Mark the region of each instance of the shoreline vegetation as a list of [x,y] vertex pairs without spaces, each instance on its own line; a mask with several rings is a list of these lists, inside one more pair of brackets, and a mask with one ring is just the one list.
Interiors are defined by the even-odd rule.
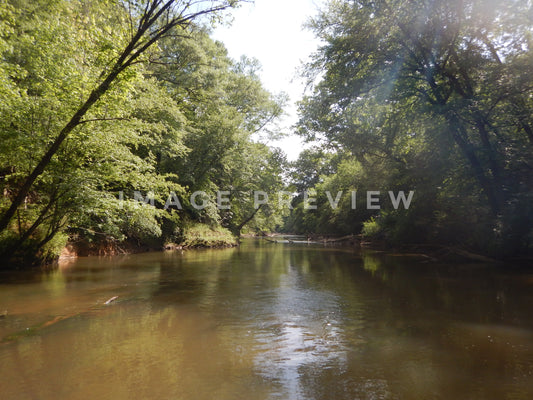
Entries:
[[73,240],[69,241],[62,250],[58,258],[58,260],[88,256],[112,256],[126,254],[133,254],[151,251],[183,250],[194,249],[216,249],[234,247],[238,246],[238,240],[228,229],[220,227],[213,227],[201,224],[195,224],[184,229],[181,239],[175,242],[177,243],[168,242],[161,245],[149,245],[134,241],[128,240],[120,242],[116,240],[102,240],[95,242],[89,242],[85,239]]
[[[497,259],[484,254],[480,254],[472,250],[458,246],[434,244],[403,244],[399,246],[390,245],[382,241],[364,238],[363,234],[355,235],[314,234],[302,235],[294,235],[279,233],[269,234],[248,235],[248,237],[258,237],[272,243],[299,243],[320,244],[330,247],[356,247],[376,251],[390,256],[405,257],[417,257],[424,262],[447,263],[482,263],[502,265],[509,263],[514,263],[528,265],[533,261],[533,256],[508,257],[508,258]],[[301,238],[298,240],[290,240],[291,236]]]
[[[245,196],[250,191],[278,192],[284,188],[282,173],[288,166],[284,153],[252,138],[259,131],[278,135],[276,123],[287,100],[283,93],[271,93],[263,87],[259,75],[260,66],[256,60],[245,57],[235,60],[230,58],[224,45],[211,37],[211,25],[224,19],[240,1],[236,0],[200,0],[193,5],[179,0],[132,2],[128,8],[119,2],[92,2],[59,0],[55,2],[21,0],[0,3],[0,201],[0,269],[51,263],[60,255],[74,252],[107,254],[175,245],[185,247],[235,245],[235,239],[246,224],[270,230],[282,223],[276,204],[261,205],[257,210]],[[140,207],[134,196],[151,191],[156,195]],[[217,209],[215,200],[220,193],[222,205],[230,197],[234,207]],[[212,227],[205,231],[196,224]],[[69,240],[71,249],[63,250]],[[119,191],[125,200],[116,198]]]
[[533,41],[531,33],[532,2],[495,3],[487,9],[484,0],[350,2],[346,0],[328,2],[306,25],[323,44],[300,69],[308,88],[298,104],[298,121],[290,131],[307,141],[296,161],[288,161],[283,149],[267,145],[287,133],[279,124],[289,100],[284,93],[270,93],[261,82],[259,61],[250,58],[232,59],[223,43],[213,39],[211,27],[228,16],[240,0],[198,0],[193,7],[181,0],[128,2],[129,8],[119,2],[19,0],[0,3],[0,270],[48,263],[68,254],[110,254],[148,250],[235,246],[242,232],[315,232],[325,244],[366,243],[401,252],[428,253],[428,258],[479,261],[529,259],[533,254]]
[[183,240],[176,243],[167,243],[163,246],[153,247],[131,242],[103,242],[92,244],[85,241],[67,243],[57,261],[61,261],[88,256],[112,256],[141,253],[153,251],[176,251],[206,249],[218,249],[238,247],[243,239],[255,239],[274,244],[297,244],[321,245],[325,247],[352,248],[375,251],[391,257],[411,257],[423,263],[459,263],[472,264],[479,263],[499,265],[514,263],[518,266],[527,265],[533,261],[533,257],[511,257],[507,259],[497,259],[462,248],[454,246],[431,244],[405,244],[399,247],[389,246],[383,242],[367,240],[361,235],[308,234],[308,235],[280,233],[246,233],[237,238],[229,230],[222,228],[215,228],[200,224],[196,224],[184,231]]

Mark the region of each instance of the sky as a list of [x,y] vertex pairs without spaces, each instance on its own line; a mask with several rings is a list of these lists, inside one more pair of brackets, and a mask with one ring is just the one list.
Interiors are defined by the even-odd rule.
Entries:
[[264,87],[274,94],[284,92],[290,96],[289,103],[285,109],[287,115],[281,120],[280,125],[284,131],[292,135],[279,141],[267,143],[282,148],[285,152],[289,160],[295,160],[304,146],[300,138],[292,134],[291,126],[297,122],[296,102],[301,99],[305,86],[303,79],[298,77],[297,70],[317,48],[319,43],[314,37],[313,33],[302,27],[309,17],[315,15],[325,0],[256,0],[253,4],[245,3],[239,9],[232,11],[233,23],[229,26],[220,26],[214,30],[213,38],[224,43],[231,58],[238,60],[243,55],[258,59],[262,66],[260,76]]

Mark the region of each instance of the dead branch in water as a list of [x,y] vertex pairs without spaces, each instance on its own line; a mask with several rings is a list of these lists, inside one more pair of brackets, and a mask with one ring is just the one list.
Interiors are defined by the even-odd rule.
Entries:
[[[0,340],[0,343],[4,343],[11,342],[15,341],[22,337],[32,336],[38,334],[42,329],[47,328],[61,321],[86,314],[103,309],[100,304],[96,304],[83,311],[74,312],[66,315],[58,315],[47,321],[38,324],[15,333],[7,336]],[[108,305],[112,303],[117,300],[120,296],[113,296],[103,303],[103,305]],[[7,311],[5,315],[7,317]]]

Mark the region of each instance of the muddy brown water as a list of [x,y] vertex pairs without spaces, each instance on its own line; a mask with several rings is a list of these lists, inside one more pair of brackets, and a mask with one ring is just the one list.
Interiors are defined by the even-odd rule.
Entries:
[[249,239],[238,249],[153,253],[107,258],[90,257],[62,263],[54,271],[13,272],[0,274],[0,399],[247,399],[533,399],[533,270],[487,265],[439,265],[419,259],[351,249],[330,248],[306,243],[273,243]]

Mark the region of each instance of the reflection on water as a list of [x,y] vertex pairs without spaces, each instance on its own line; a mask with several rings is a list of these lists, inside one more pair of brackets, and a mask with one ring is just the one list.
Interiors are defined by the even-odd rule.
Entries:
[[[0,399],[128,399],[133,398],[186,399],[530,399],[533,395],[533,273],[485,266],[433,265],[415,257],[400,257],[296,243],[279,244],[250,240],[237,249],[156,253],[110,258],[85,258],[61,265],[53,272],[0,275],[0,365]],[[107,300],[118,295],[118,299],[106,306]]]

